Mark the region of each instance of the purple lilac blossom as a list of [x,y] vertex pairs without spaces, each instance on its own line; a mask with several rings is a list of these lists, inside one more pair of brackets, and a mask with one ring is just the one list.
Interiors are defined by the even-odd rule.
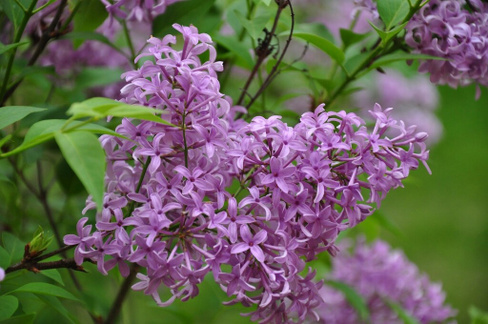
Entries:
[[[452,87],[462,86],[472,83],[488,87],[488,4],[479,1],[447,0],[432,0],[427,3],[410,21],[406,28],[407,32],[405,38],[407,44],[412,48],[414,53],[420,53],[435,56],[446,60],[425,60],[420,64],[419,71],[430,73],[430,79],[433,83],[446,84]],[[480,92],[478,87],[477,96],[479,98]]]
[[[416,265],[410,262],[400,250],[394,250],[385,242],[378,240],[368,246],[362,238],[356,244],[355,249],[348,254],[347,243],[341,246],[341,251],[332,261],[332,270],[327,276],[328,280],[343,282],[355,289],[364,299],[369,310],[371,323],[386,324],[404,323],[403,321],[387,302],[393,302],[400,306],[412,317],[420,323],[456,323],[452,318],[457,312],[445,304],[445,295],[440,284],[431,283],[427,275],[420,273]],[[343,293],[325,284],[321,291],[324,302],[317,309],[322,322],[329,324],[351,324],[360,322],[360,318],[355,310],[348,302]]]
[[4,269],[0,267],[0,282],[4,280],[6,275],[5,272],[5,270]]
[[[315,111],[303,114],[298,125],[291,127],[281,121],[281,116],[256,117],[249,123],[233,117],[244,108],[233,105],[231,99],[221,93],[217,73],[223,70],[222,62],[216,61],[216,51],[209,35],[198,33],[197,28],[174,24],[174,28],[183,35],[183,45],[176,46],[176,36],[168,35],[161,39],[149,38],[149,46],[138,58],[149,57],[140,68],[122,74],[128,84],[121,89],[124,102],[162,109],[162,118],[175,126],[146,121],[138,122],[125,119],[115,130],[129,139],[103,135],[100,139],[107,155],[106,191],[102,210],[93,229],[82,217],[77,226],[78,235],[65,236],[65,244],[76,245],[77,262],[81,263],[80,257],[94,261],[103,274],[116,265],[124,276],[128,274],[126,262],[137,263],[143,270],[136,275],[139,280],[132,288],[153,297],[159,306],[167,306],[177,298],[185,301],[198,295],[198,286],[209,271],[231,299],[227,303],[258,307],[250,314],[251,320],[266,323],[301,322],[308,318],[318,318],[314,310],[321,301],[319,291],[323,282],[314,282],[315,271],[306,268],[306,262],[315,259],[320,252],[336,253],[335,241],[339,232],[354,226],[371,214],[390,190],[402,185],[401,181],[429,157],[424,142],[427,135],[391,118],[391,108],[383,109],[377,104],[371,112],[377,124],[370,131],[363,120],[353,113],[324,111],[322,104]],[[158,293],[163,286],[171,292],[171,297],[164,302]],[[89,198],[84,212],[96,206]],[[384,136],[391,129],[396,131],[395,136]],[[202,54],[208,57],[208,61],[201,62]]]
[[439,94],[437,88],[424,76],[418,75],[412,78],[408,78],[404,76],[399,72],[388,68],[384,73],[378,73],[373,75],[365,80],[358,81],[358,84],[362,89],[352,95],[353,103],[362,109],[360,114],[366,118],[368,114],[367,111],[375,102],[380,102],[387,106],[395,108],[391,115],[395,118],[402,120],[408,124],[417,126],[418,131],[428,132],[429,136],[427,144],[431,145],[437,143],[441,138],[443,131],[442,125],[435,114],[439,101]]
[[164,13],[167,7],[172,4],[184,0],[116,0],[112,1],[104,0],[100,0],[106,7],[111,19],[116,18],[128,21],[148,22],[152,22],[155,17]]

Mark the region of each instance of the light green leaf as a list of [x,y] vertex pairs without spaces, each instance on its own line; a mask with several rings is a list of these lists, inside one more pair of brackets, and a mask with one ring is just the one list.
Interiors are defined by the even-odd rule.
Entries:
[[146,120],[173,126],[172,124],[155,115],[156,114],[164,114],[165,112],[161,110],[137,105],[131,105],[116,101],[111,99],[99,97],[91,98],[80,103],[76,103],[72,104],[67,113],[71,115],[75,118],[91,117],[95,117],[99,119],[104,118],[109,116],[118,117],[136,118],[137,119]]
[[340,64],[344,61],[345,57],[344,52],[333,43],[330,41],[317,35],[305,33],[299,33],[301,32],[292,34],[294,37],[299,38],[306,41],[320,49],[331,57],[335,61]]
[[391,39],[402,31],[408,22],[406,22],[388,31],[384,31],[379,28],[373,24],[374,23],[369,22],[370,24],[380,37],[382,41],[382,45],[385,46]]
[[216,35],[212,38],[222,46],[227,49],[238,57],[241,58],[247,68],[252,68],[254,64],[253,60],[248,50],[248,48],[241,43],[236,40],[235,37],[227,37],[220,35]]
[[43,270],[39,273],[51,279],[64,286],[64,282],[58,270],[56,269],[51,269],[47,270]]
[[6,268],[10,265],[10,256],[8,252],[1,246],[0,247],[0,267],[5,269]]
[[254,40],[256,40],[261,37],[264,37],[263,29],[264,29],[266,25],[270,18],[270,16],[266,14],[253,17],[252,20],[247,19],[243,13],[239,11],[235,10],[234,12],[238,19],[241,24],[244,28]]
[[383,299],[386,303],[398,316],[402,320],[404,324],[421,324],[417,320],[406,311],[402,306],[395,302],[387,298],[383,298]]
[[18,47],[30,43],[27,41],[22,41],[24,42],[13,43],[6,45],[5,45],[0,42],[0,55],[5,53],[13,49]]
[[356,311],[361,319],[368,322],[370,317],[368,308],[364,299],[355,289],[348,285],[340,281],[326,280],[325,284],[343,293],[345,297],[350,304]]
[[14,262],[18,262],[23,258],[25,244],[12,234],[8,232],[3,232],[2,235],[3,246],[8,253],[9,255],[8,262],[8,266],[12,265]]
[[46,110],[45,108],[32,107],[28,106],[7,106],[0,109],[0,130],[7,126],[15,122],[20,120],[29,114]]
[[372,70],[382,66],[384,66],[391,63],[399,61],[416,60],[445,60],[445,58],[441,58],[433,56],[421,54],[414,54],[399,52],[401,53],[395,53],[381,57],[370,65],[368,70]]
[[387,29],[385,30],[390,30],[394,26],[399,23],[405,18],[409,11],[410,6],[407,0],[378,0],[376,1],[378,12]]
[[104,185],[104,179],[106,167],[106,161],[105,154],[97,138],[94,134],[84,131],[75,131],[71,132],[65,133],[56,132],[55,137],[56,141],[65,159],[83,184],[88,193],[92,196],[95,203],[100,209],[103,203]]
[[9,318],[14,314],[18,307],[18,301],[16,297],[7,295],[3,295],[5,296],[0,296],[0,321],[2,321]]
[[108,13],[103,3],[99,0],[83,0],[78,10],[78,11],[74,17],[73,24],[74,25],[73,32],[89,32],[94,31],[105,21],[108,16]]
[[488,324],[488,312],[485,312],[481,310],[474,306],[470,306],[468,312],[471,319],[471,324]]
[[12,291],[11,293],[18,292],[27,292],[42,295],[46,295],[59,297],[76,301],[80,300],[74,296],[63,288],[51,284],[40,282],[35,282],[33,283],[29,283],[23,286]]
[[267,6],[269,6],[271,2],[271,0],[261,0],[261,2],[265,4]]
[[[54,119],[52,120],[43,120],[38,122],[31,126],[26,135],[22,144],[13,150],[3,154],[0,154],[0,157],[5,157],[17,154],[28,149],[45,142],[54,138],[54,134],[67,125],[67,120],[59,119]],[[106,134],[126,138],[119,134],[105,127],[95,124],[83,124],[79,121],[72,121],[68,124],[70,128],[76,128],[76,129],[98,134]]]

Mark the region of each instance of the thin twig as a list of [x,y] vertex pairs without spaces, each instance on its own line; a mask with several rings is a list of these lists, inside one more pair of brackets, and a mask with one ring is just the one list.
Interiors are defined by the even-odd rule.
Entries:
[[16,271],[26,269],[37,273],[43,270],[55,269],[64,268],[83,272],[85,271],[82,266],[76,264],[73,258],[69,259],[63,259],[54,261],[44,262],[34,262],[31,260],[27,261],[23,261],[15,265],[8,267],[4,272],[9,273]]
[[112,306],[106,319],[104,323],[107,324],[114,324],[122,308],[122,305],[130,290],[131,285],[136,277],[139,267],[137,264],[132,264],[131,268],[130,273],[123,283]]

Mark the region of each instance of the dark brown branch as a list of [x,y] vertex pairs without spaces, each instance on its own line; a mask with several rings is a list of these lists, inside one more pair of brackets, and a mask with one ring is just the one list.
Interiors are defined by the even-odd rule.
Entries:
[[292,5],[291,0],[287,0],[287,5],[290,9],[291,21],[291,26],[289,35],[286,41],[285,47],[283,49],[280,56],[270,72],[265,80],[254,96],[252,97],[250,102],[247,104],[246,108],[250,108],[251,106],[256,100],[271,83],[274,79],[279,73],[278,69],[288,49],[290,43],[292,39],[294,28],[294,13]]
[[139,267],[137,264],[132,264],[131,268],[130,273],[123,283],[121,287],[106,319],[104,323],[107,324],[114,324],[122,308],[123,301],[125,300],[138,271]]
[[74,259],[63,259],[55,261],[43,262],[38,262],[34,260],[23,261],[15,265],[8,267],[5,272],[8,273],[25,269],[33,272],[37,273],[43,270],[56,269],[62,268],[71,269],[76,271],[80,271],[85,272],[82,266],[77,265]]
[[270,46],[278,24],[279,18],[282,12],[286,6],[283,5],[283,3],[289,3],[289,0],[276,0],[278,7],[271,30],[268,33],[267,31],[264,39],[261,44],[259,44],[256,50],[257,60],[246,82],[239,98],[236,105],[242,105],[242,104],[250,86],[255,76],[265,59],[270,53]]
[[[50,40],[59,36],[55,31],[55,29],[59,22],[61,18],[64,9],[67,3],[67,0],[61,0],[56,12],[55,16],[52,21],[48,28],[44,31],[39,41],[34,53],[28,62],[26,66],[31,66],[35,64],[35,63],[42,53]],[[18,81],[8,88],[2,101],[0,104],[2,107],[8,99],[22,82],[24,78],[18,79]]]

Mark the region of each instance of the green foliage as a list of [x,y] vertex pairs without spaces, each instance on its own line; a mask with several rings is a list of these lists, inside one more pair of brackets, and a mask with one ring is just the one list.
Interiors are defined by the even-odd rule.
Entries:
[[340,64],[344,62],[345,56],[343,51],[338,47],[334,43],[327,39],[313,34],[305,33],[298,32],[293,34],[294,37],[302,39],[315,46],[321,50],[326,53],[335,61]]
[[0,109],[0,130],[7,126],[22,119],[29,114],[46,110],[45,108],[41,108],[26,106],[7,106]]
[[361,319],[362,320],[369,323],[369,319],[370,317],[368,308],[364,299],[359,293],[355,291],[355,289],[348,285],[340,281],[326,280],[325,284],[343,293],[346,299],[353,308],[354,308]]
[[394,311],[403,322],[405,324],[421,324],[417,320],[408,313],[402,306],[395,302],[387,298],[383,298],[383,299],[388,306]]
[[[5,263],[9,266],[21,260],[23,256],[24,252],[24,248],[25,244],[12,234],[8,232],[2,232],[2,240],[3,246],[5,250],[8,254],[8,258]],[[4,254],[6,253],[1,252]]]
[[30,42],[24,41],[21,42],[13,43],[6,45],[5,45],[0,42],[0,55],[1,55],[10,51],[11,50],[21,46],[24,45],[28,44]]
[[2,321],[9,318],[14,314],[18,307],[18,300],[15,296],[3,295],[5,296],[0,296],[0,321]]
[[62,288],[54,285],[42,282],[35,282],[31,283],[28,283],[12,291],[11,293],[25,292],[32,293],[39,295],[45,295],[58,297],[67,299],[75,301],[79,301],[79,299],[74,296],[69,292]]
[[34,234],[33,238],[29,243],[29,247],[31,255],[32,254],[34,254],[42,252],[47,249],[47,248],[52,242],[54,237],[53,235],[47,236],[46,236],[44,231],[40,225]]
[[103,202],[105,172],[106,168],[105,153],[100,144],[97,138],[94,134],[84,131],[75,131],[66,133],[57,132],[54,136],[64,157],[75,173],[81,181],[88,192],[92,197],[97,206],[101,209]]
[[403,21],[409,12],[410,7],[408,0],[377,0],[376,3],[379,14],[382,20],[386,27],[387,31],[391,30],[393,26]]
[[488,324],[488,312],[485,312],[474,306],[471,306],[469,309],[469,315],[471,319],[471,324]]

